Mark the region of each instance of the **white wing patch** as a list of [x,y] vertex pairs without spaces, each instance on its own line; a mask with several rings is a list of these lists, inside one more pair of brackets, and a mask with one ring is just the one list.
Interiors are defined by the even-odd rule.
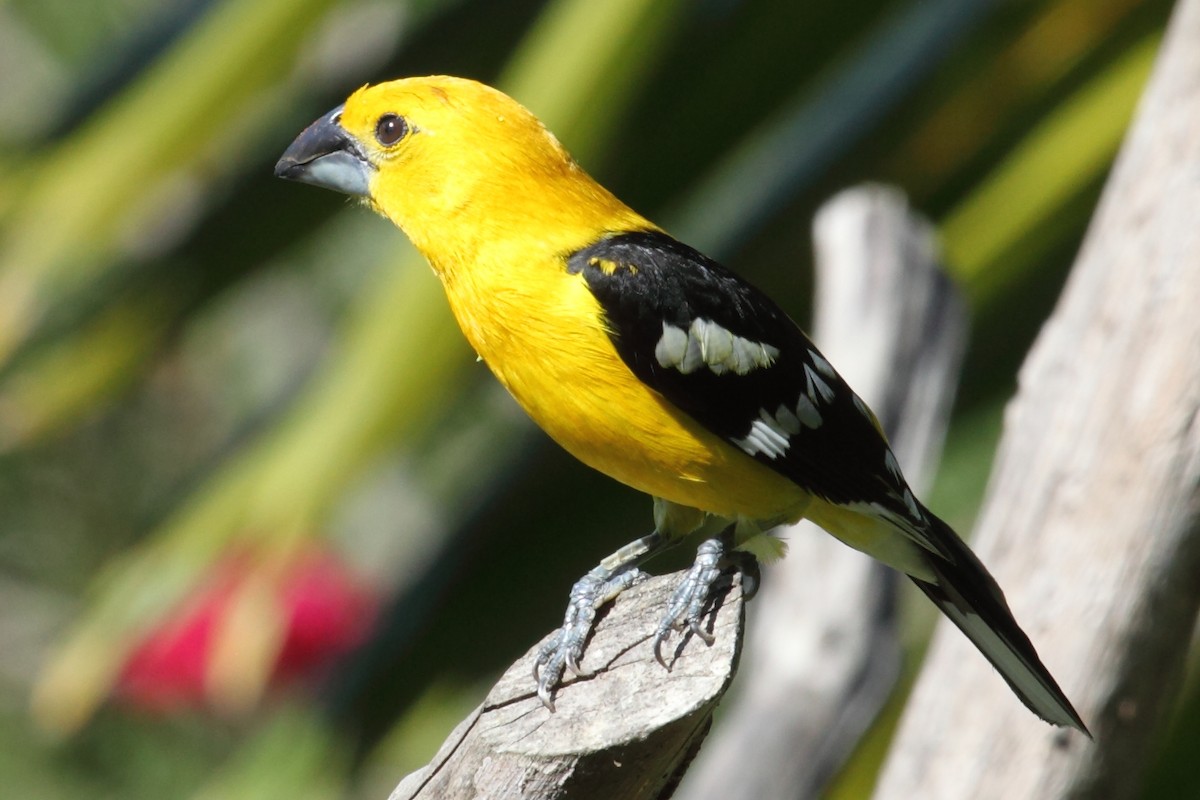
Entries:
[[804,426],[813,429],[819,428],[823,421],[819,411],[816,405],[808,395],[803,395],[799,397],[796,408],[796,415]]
[[791,437],[800,433],[804,428],[817,429],[822,423],[822,419],[815,405],[807,396],[801,396],[795,409],[790,409],[784,405],[779,405],[773,414],[764,409],[760,410],[758,419],[752,421],[749,433],[744,437],[732,441],[750,455],[762,454],[772,459],[785,455],[791,443]]
[[[824,422],[819,405],[835,402],[836,393],[832,386],[818,374],[828,371],[831,375],[836,375],[827,361],[817,355],[816,368],[805,363],[806,393],[798,397],[794,409],[782,404],[772,413],[764,409],[760,410],[758,419],[752,421],[749,433],[744,437],[732,441],[751,456],[761,454],[773,459],[785,455],[790,444],[791,437],[801,433],[803,429],[817,430]],[[664,324],[664,335],[659,344],[659,349],[664,349],[671,344],[677,344],[682,331],[674,327],[679,335],[669,332]],[[670,335],[674,341],[664,345]]]
[[655,358],[662,367],[676,369],[686,375],[706,366],[714,374],[721,375],[727,372],[744,375],[754,370],[768,368],[774,363],[779,354],[778,348],[766,343],[756,342],[736,335],[711,320],[696,318],[687,331],[664,321],[662,334],[655,348]]
[[884,457],[884,465],[893,480],[894,485],[903,489],[890,488],[887,490],[890,496],[903,502],[911,517],[915,520],[923,520],[924,516],[921,511],[911,490],[906,483],[897,459],[890,447],[886,451]]
[[662,335],[656,345],[655,350],[655,358],[662,367],[674,367],[682,370],[681,366],[688,350],[688,334],[682,329],[664,322]]
[[805,364],[804,369],[806,380],[806,387],[809,398],[815,403],[819,400],[828,403],[833,401],[836,395],[834,389],[822,378],[817,373],[810,364]]
[[885,453],[884,460],[885,467],[898,484],[903,482],[901,470],[897,459],[892,450],[888,448]]
[[830,363],[819,353],[815,350],[809,349],[809,355],[810,359],[813,364],[820,373],[829,379],[833,379],[838,375]]
[[[799,433],[802,427],[803,423],[799,417],[792,411],[782,404],[777,407],[774,416],[776,422],[788,435]],[[767,413],[763,410],[762,414]]]
[[746,437],[732,441],[751,456],[761,453],[772,459],[785,455],[790,444],[788,432],[782,427],[781,423],[765,411],[760,411],[760,418],[753,421]]

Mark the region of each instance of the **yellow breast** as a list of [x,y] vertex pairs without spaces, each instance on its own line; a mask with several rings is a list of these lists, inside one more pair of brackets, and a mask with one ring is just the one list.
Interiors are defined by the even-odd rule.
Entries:
[[525,269],[521,282],[484,286],[477,278],[489,270],[472,269],[473,280],[444,280],[452,308],[471,345],[528,414],[559,444],[586,464],[630,486],[660,498],[727,517],[743,516],[755,519],[798,516],[809,498],[798,486],[712,434],[638,380],[620,358],[603,326],[600,308],[582,278],[557,267],[553,270]]

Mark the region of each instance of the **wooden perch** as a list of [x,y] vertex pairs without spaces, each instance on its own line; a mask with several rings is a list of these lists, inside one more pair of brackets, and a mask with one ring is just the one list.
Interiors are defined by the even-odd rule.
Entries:
[[1006,415],[1006,429],[975,539],[976,549],[1005,588],[1011,607],[1095,735],[1094,743],[1073,732],[1052,729],[1031,717],[956,631],[939,630],[877,791],[879,798],[1122,798],[1139,796],[1141,779],[1159,729],[1173,704],[1200,605],[1200,226],[1200,0],[1182,0],[1175,11],[1158,62],[1062,297],[1021,371],[1019,394]]
[[[779,533],[789,542],[789,558],[765,568],[764,585],[753,606],[742,675],[716,730],[681,787],[679,800],[797,799],[816,796],[846,759],[891,692],[901,664],[894,611],[897,577],[888,569],[839,542],[808,522]],[[845,191],[824,206],[813,223],[816,252],[816,341],[856,390],[872,405],[887,430],[906,474],[918,490],[928,481],[940,452],[966,338],[965,307],[938,266],[931,226],[913,215],[900,192],[876,186]]]
[[556,693],[554,714],[544,707],[534,693],[533,660],[540,644],[507,670],[480,707],[454,730],[429,765],[403,779],[390,800],[497,798],[596,800],[649,800],[669,797],[709,729],[713,711],[731,681],[740,653],[744,620],[743,601],[737,577],[719,597],[707,621],[716,643],[710,647],[695,637],[674,635],[664,648],[671,672],[655,660],[650,642],[681,576],[677,574],[654,578],[626,591],[604,611],[587,645],[581,667],[593,675],[586,678],[569,677]]

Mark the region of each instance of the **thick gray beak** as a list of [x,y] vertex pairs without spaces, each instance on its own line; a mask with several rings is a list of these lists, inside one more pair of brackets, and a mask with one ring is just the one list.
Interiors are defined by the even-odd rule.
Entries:
[[374,169],[352,137],[339,124],[342,107],[339,106],[307,127],[287,149],[276,164],[274,172],[276,177],[314,185],[356,196],[367,196],[370,179]]

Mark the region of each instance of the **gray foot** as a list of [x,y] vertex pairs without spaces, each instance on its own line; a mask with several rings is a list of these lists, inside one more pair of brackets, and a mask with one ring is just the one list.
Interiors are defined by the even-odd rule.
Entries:
[[533,673],[539,699],[551,711],[555,710],[552,695],[567,669],[579,677],[587,677],[579,666],[585,642],[592,628],[598,609],[626,589],[645,579],[647,575],[631,563],[613,571],[601,565],[595,568],[573,586],[562,627],[541,648],[535,661]]
[[713,645],[714,637],[703,628],[702,621],[713,595],[713,588],[725,567],[733,566],[742,574],[744,595],[749,598],[756,592],[759,580],[758,561],[748,552],[729,549],[724,536],[704,541],[698,549],[695,561],[676,590],[655,635],[653,646],[656,660],[669,670],[669,666],[662,654],[662,646],[674,630],[683,630],[698,637],[708,645]]

